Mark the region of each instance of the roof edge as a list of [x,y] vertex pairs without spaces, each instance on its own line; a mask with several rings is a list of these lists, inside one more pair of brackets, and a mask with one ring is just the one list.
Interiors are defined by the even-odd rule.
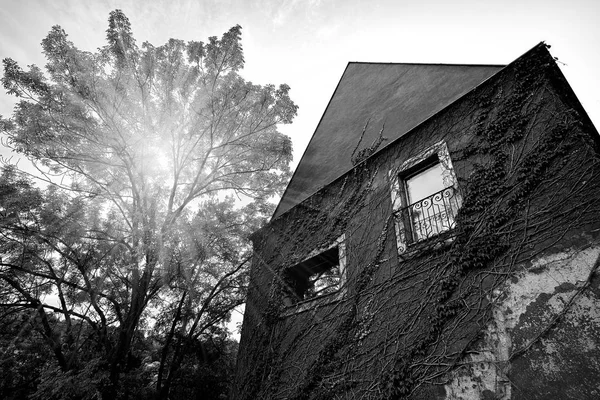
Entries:
[[[432,114],[419,123],[399,137],[382,147],[359,163],[332,180],[318,188],[303,200],[282,213],[276,217],[275,216],[280,207],[282,199],[290,185],[289,183],[268,224],[282,217],[306,200],[318,192],[324,187],[330,185],[334,182],[347,174],[351,171],[380,153],[382,151],[419,128],[424,124],[462,99],[475,91],[480,87],[489,81],[505,71],[531,52],[540,47],[549,47],[543,40],[506,65],[502,64],[496,65],[491,64],[487,65],[483,64],[478,66],[500,67],[502,68],[484,80],[443,108]],[[347,71],[350,64],[357,63],[349,61],[321,117],[309,142],[310,145],[318,128],[321,123],[332,100],[339,87],[340,83]],[[453,65],[451,64],[420,64],[416,63],[412,65]],[[406,64],[404,63],[372,63],[375,64]],[[299,163],[299,165],[308,148],[308,144]],[[292,176],[291,182],[297,170],[297,167]],[[589,118],[586,113],[586,117]]]
[[[341,82],[348,69],[350,62],[348,62],[329,100],[327,105],[320,118],[314,130],[310,140],[307,145],[286,187],[278,203],[276,208],[273,212],[270,221],[274,220],[277,213],[280,208],[283,199],[288,191],[290,185],[298,169],[298,167],[304,158],[309,147],[315,136],[315,134],[321,124],[326,113],[331,104],[332,101],[339,88]],[[281,214],[282,216],[287,210]]]
[[402,62],[376,62],[364,61],[366,62],[358,61],[349,61],[347,65],[354,64],[361,64],[365,65],[369,64],[376,65],[407,65],[411,66],[415,65],[426,66],[445,66],[458,67],[462,66],[471,67],[506,67],[508,64],[481,64],[459,63],[432,63]]
[[[547,48],[549,47],[543,40],[506,65],[496,65],[502,68],[482,81],[467,92],[457,98],[445,107],[435,112],[429,116],[402,135],[379,149],[364,160],[359,163],[355,167],[361,164],[393,144],[397,142],[405,136],[410,134],[431,119],[435,117],[464,98],[472,93],[492,79],[493,79],[498,75],[502,73],[512,66],[528,54],[541,47]],[[337,178],[325,185],[326,186],[338,179]],[[339,176],[343,176],[351,170],[349,170]]]

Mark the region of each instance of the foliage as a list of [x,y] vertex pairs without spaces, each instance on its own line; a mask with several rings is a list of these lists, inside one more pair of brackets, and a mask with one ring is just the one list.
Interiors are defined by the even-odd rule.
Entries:
[[[44,72],[34,65],[25,71],[12,59],[4,59],[3,86],[19,99],[11,119],[0,119],[0,126],[10,145],[35,163],[48,187],[44,192],[31,186],[14,168],[6,168],[1,179],[0,204],[3,256],[0,265],[3,310],[26,309],[36,313],[37,330],[55,358],[55,375],[75,393],[77,398],[91,398],[97,392],[105,398],[132,397],[124,383],[129,379],[144,379],[139,354],[151,349],[144,332],[152,331],[158,346],[158,372],[152,383],[160,398],[168,398],[172,383],[192,346],[229,318],[232,309],[243,302],[246,282],[247,236],[268,218],[272,209],[268,199],[282,189],[288,177],[291,148],[290,139],[278,132],[277,125],[291,122],[297,108],[288,96],[289,86],[256,85],[243,79],[239,73],[244,65],[240,26],[233,27],[220,38],[210,37],[208,43],[170,39],[164,46],[136,45],[128,19],[119,9],[110,13],[106,45],[94,53],[78,50],[59,26],[55,26],[41,43],[48,62]],[[39,388],[56,388],[50,379]]]
[[172,398],[207,400],[215,400],[228,398],[235,372],[235,358],[237,354],[237,343],[227,338],[224,332],[213,332],[212,336],[197,340],[190,348],[190,353],[186,355],[174,385],[172,393]]
[[52,356],[48,348],[44,344],[40,334],[35,329],[35,313],[25,309],[17,309],[7,310],[1,309],[0,318],[0,397],[9,400],[26,398],[33,394],[39,377],[47,366],[48,361]]

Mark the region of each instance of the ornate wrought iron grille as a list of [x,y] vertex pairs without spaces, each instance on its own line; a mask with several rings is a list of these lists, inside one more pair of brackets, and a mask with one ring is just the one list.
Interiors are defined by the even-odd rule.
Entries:
[[408,206],[399,210],[396,214],[396,218],[402,218],[409,243],[418,242],[438,235],[455,227],[455,217],[460,205],[458,196],[454,187],[448,187]]

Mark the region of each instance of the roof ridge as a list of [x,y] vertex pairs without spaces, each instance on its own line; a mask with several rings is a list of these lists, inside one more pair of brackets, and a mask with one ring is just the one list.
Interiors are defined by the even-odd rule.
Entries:
[[483,64],[461,63],[429,63],[407,62],[382,62],[360,61],[349,61],[348,64],[379,65],[404,65],[427,66],[450,66],[473,67],[495,67],[495,68],[507,66],[509,64]]

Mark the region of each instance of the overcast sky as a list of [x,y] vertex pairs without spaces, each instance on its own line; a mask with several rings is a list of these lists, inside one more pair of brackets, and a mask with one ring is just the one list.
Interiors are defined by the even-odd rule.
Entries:
[[[241,25],[246,64],[243,75],[255,83],[290,84],[292,99],[301,107],[293,124],[281,130],[292,137],[296,164],[304,150],[348,62],[353,61],[482,64],[507,64],[541,41],[545,41],[552,46],[551,53],[559,59],[561,68],[596,126],[600,128],[600,75],[597,70],[600,60],[600,0],[499,0],[495,1],[477,0],[381,0],[194,0],[130,0],[126,1],[106,0],[0,0],[0,58],[11,57],[24,66],[32,63],[44,65],[40,43],[53,25],[61,25],[79,48],[92,51],[104,44],[108,15],[111,10],[121,8],[130,20],[135,38],[140,43],[147,40],[155,45],[162,45],[170,38],[205,41],[210,36],[219,36],[236,24]],[[0,115],[10,116],[13,102],[2,90],[0,94]]]

